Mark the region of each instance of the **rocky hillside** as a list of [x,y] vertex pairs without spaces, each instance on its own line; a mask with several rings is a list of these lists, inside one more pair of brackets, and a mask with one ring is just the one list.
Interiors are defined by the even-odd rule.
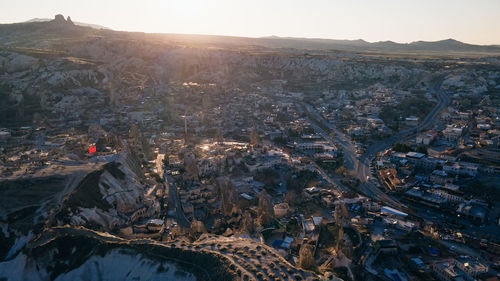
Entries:
[[258,280],[266,276],[287,280],[316,280],[314,273],[295,268],[271,248],[253,240],[241,238],[207,237],[192,243],[182,240],[174,240],[160,243],[150,240],[129,240],[79,227],[56,227],[47,230],[28,244],[26,248],[15,258],[0,263],[0,278],[11,280],[161,280],[220,280]]
[[144,194],[147,184],[142,177],[141,170],[136,158],[125,152],[113,156],[112,162],[104,162],[97,165],[91,164],[77,164],[63,172],[58,170],[56,175],[50,175],[40,178],[10,180],[0,181],[0,242],[0,258],[12,258],[23,248],[27,241],[41,232],[44,227],[68,224],[85,226],[96,230],[111,231],[116,227],[129,223],[132,215],[136,212],[151,214],[159,213],[160,207],[159,202],[153,197],[145,198]]
[[[0,277],[11,281],[20,280],[120,280],[207,280],[205,272],[187,261],[180,262],[173,257],[174,255],[169,248],[158,246],[149,246],[145,243],[126,244],[124,240],[82,229],[61,229],[47,232],[30,244],[28,248],[11,260],[0,263]],[[211,264],[207,269],[215,274],[217,268],[224,269],[223,261],[214,256],[210,257],[204,256],[206,265]],[[214,280],[234,280],[229,272],[221,271]],[[192,261],[202,258],[203,254],[192,253]]]
[[160,207],[159,202],[151,198],[144,198],[145,187],[141,180],[140,175],[133,172],[134,168],[129,166],[127,160],[130,156],[126,154],[122,154],[117,160],[103,165],[100,169],[93,171],[86,176],[71,193],[63,200],[61,209],[55,217],[55,225],[61,225],[65,224],[86,226],[104,231],[109,232],[120,226],[130,222],[131,216],[137,211],[144,209],[145,212],[153,214],[159,213]]
[[[496,86],[496,80],[489,75],[500,62],[497,57],[489,57],[473,59],[435,58],[416,59],[415,57],[375,55],[359,50],[353,53],[333,52],[326,50],[292,50],[260,45],[249,39],[230,37],[219,40],[218,37],[132,33],[93,29],[75,25],[63,19],[47,22],[35,22],[0,26],[0,125],[5,127],[25,125],[35,119],[34,113],[38,112],[43,116],[78,122],[91,119],[96,122],[116,105],[139,104],[142,97],[153,94],[162,95],[168,92],[171,82],[192,82],[212,83],[223,87],[251,89],[253,84],[271,80],[281,84],[282,91],[314,93],[321,89],[340,89],[351,90],[360,89],[379,83],[388,87],[426,89],[436,77],[446,77],[446,85],[455,83],[465,67],[470,65],[475,68],[476,77],[485,81],[473,89],[476,94]],[[442,49],[449,45],[463,45],[453,41],[439,42]],[[411,46],[428,46],[427,42],[417,42]],[[150,108],[152,112],[162,108]]]

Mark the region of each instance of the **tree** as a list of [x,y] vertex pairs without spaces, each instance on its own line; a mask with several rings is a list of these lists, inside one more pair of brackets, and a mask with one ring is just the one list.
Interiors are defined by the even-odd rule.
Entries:
[[347,172],[347,168],[345,166],[341,166],[339,167],[335,170],[336,175],[337,174],[338,175],[342,175]]
[[422,145],[417,146],[416,148],[416,152],[421,153],[427,155],[428,155],[428,153],[427,146],[426,146],[422,144]]
[[215,137],[217,141],[217,142],[222,143],[220,142],[224,142],[224,138],[222,132],[220,128],[217,128],[216,131]]
[[236,201],[236,194],[235,189],[233,185],[230,180],[226,177],[220,177],[216,179],[219,191],[221,198],[221,211],[224,216],[230,216],[232,213],[233,208],[234,204]]
[[291,206],[293,206],[295,203],[297,199],[297,197],[294,191],[295,190],[288,190],[286,194],[284,200],[287,203]]
[[344,234],[344,230],[343,227],[338,227],[337,239],[335,249],[337,253],[339,253],[341,249],[342,243],[342,239]]
[[250,144],[255,146],[259,144],[260,140],[258,132],[256,128],[255,126],[251,132],[250,137]]
[[401,143],[394,143],[392,146],[392,150],[399,152],[406,153],[411,151],[412,150],[411,147],[405,144]]
[[198,180],[199,178],[199,170],[197,162],[196,157],[195,155],[191,153],[187,153],[185,156],[184,161],[184,165],[185,171],[184,178],[190,180]]
[[298,133],[294,130],[290,128],[288,128],[288,136],[292,138],[295,138],[300,136],[299,133]]
[[273,138],[273,142],[278,145],[282,145],[283,146],[287,144],[287,139],[285,137],[281,136],[276,136],[278,137]]
[[311,127],[307,127],[303,129],[303,134],[314,134],[315,132],[314,128]]
[[339,202],[335,207],[334,218],[336,224],[341,228],[347,224],[349,220],[349,214],[345,205],[343,202]]
[[134,124],[132,124],[129,131],[129,138],[133,143],[138,144],[140,139],[140,136],[138,127]]
[[259,195],[258,210],[258,217],[259,223],[263,226],[268,225],[273,222],[274,216],[274,211],[270,195],[264,190],[262,190]]

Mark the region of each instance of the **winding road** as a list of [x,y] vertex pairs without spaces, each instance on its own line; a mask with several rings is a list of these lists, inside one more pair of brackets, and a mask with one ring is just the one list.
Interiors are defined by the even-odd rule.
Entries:
[[[344,157],[344,164],[346,168],[354,173],[361,183],[359,187],[360,191],[369,197],[376,199],[396,208],[406,209],[401,203],[388,195],[368,180],[371,175],[369,164],[371,160],[377,153],[386,149],[396,142],[413,138],[421,131],[430,128],[435,121],[438,115],[450,102],[449,97],[445,94],[441,88],[441,82],[431,89],[431,93],[435,94],[438,100],[436,106],[432,109],[418,126],[398,132],[391,137],[374,143],[368,147],[363,155],[358,158],[355,153],[355,148],[351,139],[340,131],[336,129],[335,125],[328,122],[309,104],[305,103],[301,103],[301,109],[307,113],[308,121],[312,124],[316,131],[332,144],[336,144],[342,148]],[[326,125],[330,131],[335,133],[333,138],[330,134],[323,129]],[[321,125],[316,123],[321,121]],[[343,190],[345,187],[338,189]]]

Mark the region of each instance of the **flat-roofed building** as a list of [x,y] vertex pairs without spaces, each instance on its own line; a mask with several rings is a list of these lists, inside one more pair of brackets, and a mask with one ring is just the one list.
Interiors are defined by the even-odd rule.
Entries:
[[431,174],[429,178],[430,180],[433,184],[438,184],[443,185],[447,183],[451,183],[453,181],[453,177],[449,176],[445,171],[441,170],[434,170]]
[[419,144],[429,145],[436,139],[437,133],[433,131],[428,131],[430,132],[425,132],[417,135],[416,139],[416,143]]
[[451,259],[449,260],[445,260],[439,261],[434,263],[432,267],[434,275],[441,281],[470,281],[475,280],[469,276],[455,265],[455,260]]
[[488,272],[489,270],[488,266],[483,264],[480,262],[475,258],[467,256],[461,256],[457,258],[456,259],[456,266],[469,275],[473,277],[477,277],[477,276]]

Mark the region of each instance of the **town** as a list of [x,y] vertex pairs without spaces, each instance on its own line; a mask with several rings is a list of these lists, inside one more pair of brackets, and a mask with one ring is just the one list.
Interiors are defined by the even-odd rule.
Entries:
[[[0,48],[1,74],[0,183],[0,258],[10,261],[27,245],[35,250],[42,242],[28,242],[51,229],[51,235],[70,235],[71,231],[127,241],[146,241],[174,249],[220,255],[241,280],[499,280],[500,262],[500,76],[499,60],[475,59],[422,58],[410,63],[406,57],[390,59],[359,54],[348,60],[333,54],[286,54],[278,61],[252,50],[240,55],[228,50],[157,50],[153,42],[141,47],[153,53],[169,52],[164,57],[197,55],[200,60],[165,66],[165,74],[159,72],[131,40],[116,56],[136,55],[137,60],[118,65],[104,50],[98,57],[86,53],[106,46],[108,39],[89,39],[81,46],[72,46],[69,55],[48,54],[31,48]],[[57,17],[49,23],[64,30],[74,28],[70,18]],[[203,54],[215,60],[226,60],[232,70],[213,65]],[[307,63],[314,64],[306,70],[299,69]],[[284,75],[292,69],[296,74]]]

